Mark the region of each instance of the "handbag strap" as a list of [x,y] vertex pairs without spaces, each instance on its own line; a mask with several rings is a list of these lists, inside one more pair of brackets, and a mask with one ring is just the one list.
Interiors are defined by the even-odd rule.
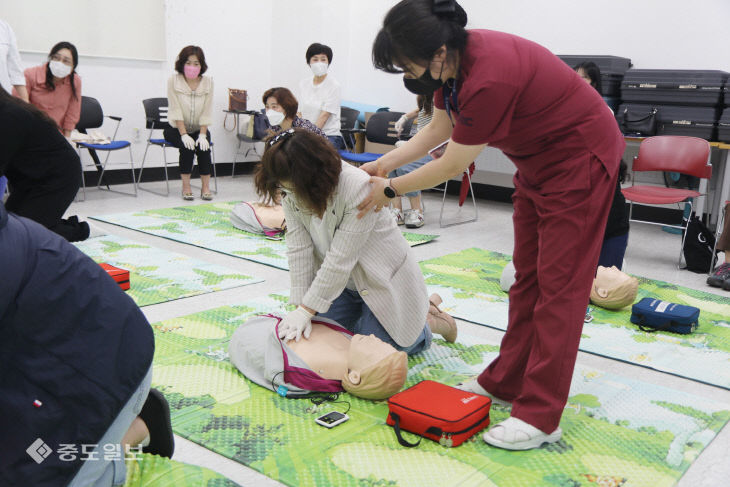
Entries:
[[394,428],[395,434],[400,445],[404,447],[410,448],[418,446],[421,442],[421,438],[415,443],[411,443],[404,439],[401,433],[400,424],[400,419],[399,415],[393,412],[389,412],[390,416],[394,422]]
[[233,122],[234,120],[233,126],[230,130],[228,129],[227,129],[226,125],[227,119],[230,114],[231,113],[226,113],[224,119],[223,127],[225,131],[232,132],[237,129],[236,128],[237,124],[237,118],[238,118],[235,114],[233,117]]
[[671,320],[667,322],[660,327],[655,327],[649,326],[644,323],[646,323],[645,316],[641,316],[638,324],[638,328],[642,331],[651,333],[659,331],[664,331],[668,329],[672,324]]
[[624,108],[624,122],[633,123],[644,121],[649,119],[655,116],[657,112],[657,108],[652,108],[652,111],[647,115],[641,118],[630,120],[626,118],[628,114],[628,108]]

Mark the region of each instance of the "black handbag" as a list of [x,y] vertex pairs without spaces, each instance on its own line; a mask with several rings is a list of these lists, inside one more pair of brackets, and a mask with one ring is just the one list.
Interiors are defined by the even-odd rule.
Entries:
[[657,112],[657,109],[653,107],[647,115],[640,114],[630,111],[627,106],[623,111],[620,124],[620,127],[623,133],[638,133],[645,136],[652,136],[656,134],[657,124],[656,116]]
[[271,127],[267,117],[264,112],[264,109],[260,112],[256,112],[250,115],[249,124],[247,128],[246,135],[250,138],[256,140],[263,140],[268,135],[268,131]]
[[683,248],[683,253],[687,266],[687,270],[698,273],[708,273],[713,266],[716,255],[712,252],[715,245],[715,237],[712,233],[700,220],[697,216],[693,214],[688,223],[686,235]]

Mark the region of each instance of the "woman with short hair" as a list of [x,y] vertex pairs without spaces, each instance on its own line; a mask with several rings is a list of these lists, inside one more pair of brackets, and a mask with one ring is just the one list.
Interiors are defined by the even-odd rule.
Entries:
[[326,138],[326,134],[318,127],[308,120],[300,117],[297,114],[299,105],[297,100],[289,89],[282,87],[274,87],[266,91],[262,98],[266,110],[266,114],[271,127],[272,134],[291,128],[302,128]]

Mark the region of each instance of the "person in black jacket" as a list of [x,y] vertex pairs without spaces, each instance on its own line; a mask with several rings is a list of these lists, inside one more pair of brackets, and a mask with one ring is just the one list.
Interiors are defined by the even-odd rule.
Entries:
[[[598,264],[599,266],[608,267],[615,266],[621,271],[628,240],[629,224],[629,215],[626,209],[626,202],[621,190],[621,185],[624,181],[627,169],[626,163],[622,160],[620,165],[618,182],[614,194],[609,214]],[[599,67],[594,62],[584,62],[574,67],[575,71],[601,94],[601,76]]]
[[37,108],[12,96],[0,87],[0,176],[7,176],[10,192],[6,205],[8,211],[34,220],[72,242],[84,240],[89,237],[89,225],[85,222],[81,222],[74,216],[66,220],[61,218],[77,194],[81,181],[81,167],[78,155],[57,128],[55,122]]
[[0,203],[0,485],[35,486],[117,485],[125,480],[124,453],[120,444],[136,445],[149,443],[148,452],[172,455],[172,433],[169,424],[169,409],[159,393],[149,394],[154,343],[152,328],[138,307],[100,266],[63,239],[34,222],[11,214]]

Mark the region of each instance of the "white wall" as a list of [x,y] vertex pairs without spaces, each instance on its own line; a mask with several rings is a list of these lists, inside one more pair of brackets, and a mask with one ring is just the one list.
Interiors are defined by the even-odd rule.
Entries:
[[[141,100],[148,97],[165,96],[165,81],[170,74],[175,57],[184,44],[197,44],[204,48],[215,84],[214,124],[211,128],[218,162],[232,162],[237,146],[236,136],[223,130],[223,108],[227,107],[227,87],[249,90],[251,107],[260,109],[263,90],[280,84],[296,90],[299,80],[311,74],[304,61],[305,48],[312,42],[322,42],[333,47],[334,57],[331,72],[343,86],[343,99],[386,106],[405,112],[413,107],[415,97],[405,90],[399,76],[374,71],[369,50],[386,12],[396,2],[388,0],[270,0],[209,1],[165,0],[165,22],[167,62],[156,62],[82,57],[79,66],[84,94],[98,98],[107,113],[124,116],[120,137],[133,141],[135,159],[141,160],[146,134],[143,129],[137,142],[134,129],[143,127],[144,117]],[[595,0],[514,0],[506,1],[462,0],[461,4],[468,11],[470,28],[491,28],[520,35],[540,43],[559,54],[608,54],[630,57],[637,68],[716,69],[730,71],[730,56],[725,33],[730,17],[730,0],[614,0],[610,2]],[[484,152],[479,161],[509,173],[512,166],[497,155]],[[40,64],[45,59],[42,55],[21,53],[25,66]],[[162,160],[158,148],[152,157]],[[115,160],[123,161],[123,154],[115,154]]]

